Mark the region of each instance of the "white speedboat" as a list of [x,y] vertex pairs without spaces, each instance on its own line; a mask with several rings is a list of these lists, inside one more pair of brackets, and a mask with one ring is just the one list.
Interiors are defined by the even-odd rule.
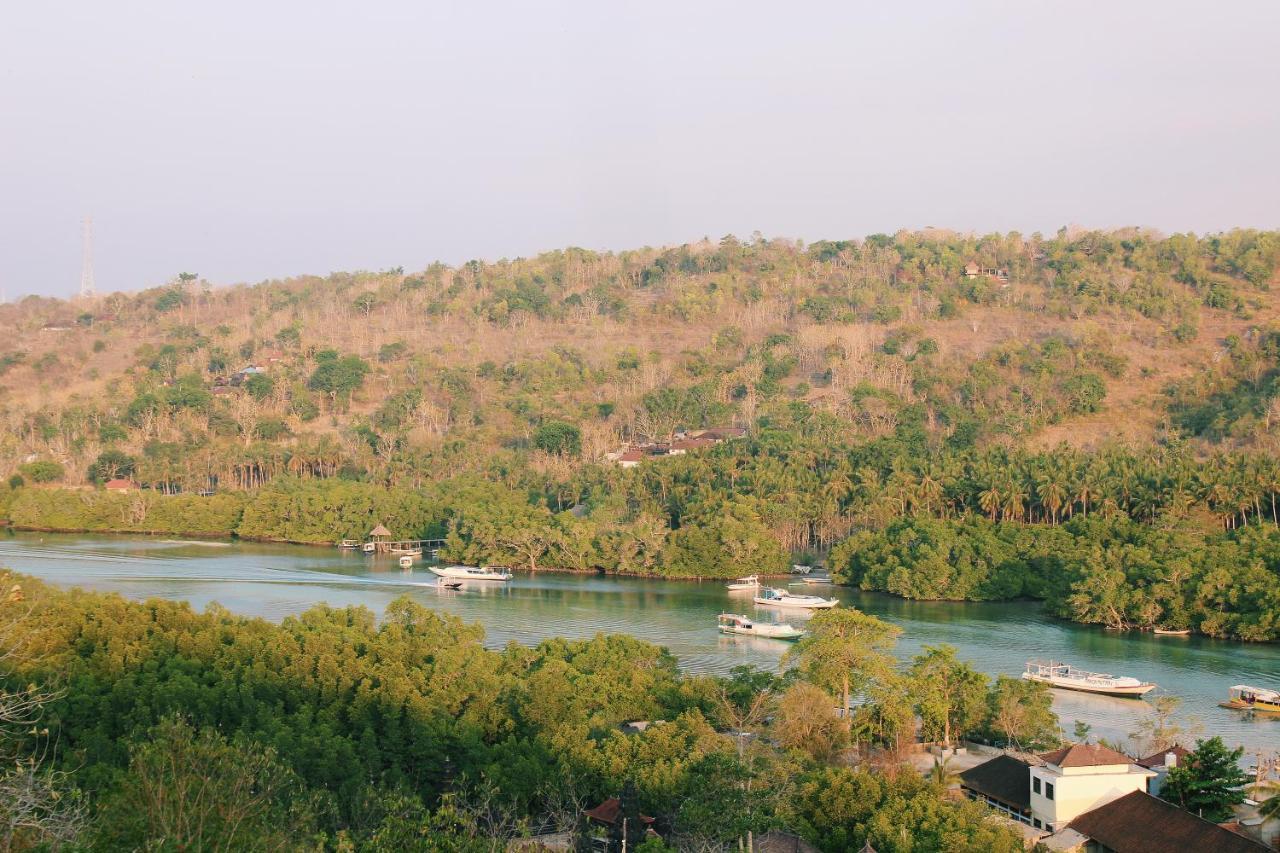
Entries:
[[1028,662],[1021,678],[1047,684],[1052,687],[1109,696],[1139,698],[1156,687],[1155,683],[1144,683],[1135,678],[1087,671],[1070,665],[1051,661],[1033,661]]
[[796,640],[803,636],[804,632],[788,624],[773,624],[756,622],[743,615],[731,614],[721,614],[718,618],[718,626],[721,633],[736,634],[783,640]]
[[837,599],[826,599],[816,596],[794,594],[784,589],[776,588],[765,588],[754,597],[754,601],[757,605],[811,609],[826,609],[835,607],[839,603]]
[[833,584],[833,580],[828,576],[810,576],[804,578],[800,583],[808,585],[829,585]]
[[730,590],[741,590],[754,589],[759,587],[759,581],[758,576],[754,575],[744,577],[740,578],[735,581],[728,584],[727,587]]
[[401,569],[412,569],[413,565],[413,556],[405,555],[400,557],[398,562]]
[[499,567],[475,567],[459,565],[453,565],[442,567],[429,567],[431,571],[439,577],[464,580],[501,581],[510,581],[513,576],[507,569]]
[[366,554],[372,554],[376,552],[377,547],[377,543],[373,542],[365,542],[360,547],[362,552]]

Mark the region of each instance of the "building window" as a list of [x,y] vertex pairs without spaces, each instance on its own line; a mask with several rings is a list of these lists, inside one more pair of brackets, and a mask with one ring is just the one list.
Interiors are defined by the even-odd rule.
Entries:
[[1042,827],[1040,819],[1034,817],[1033,822],[1034,828],[1041,829]]
[[1046,799],[1050,800],[1054,800],[1054,784],[1046,781],[1045,786],[1045,795]]
[[1032,789],[1034,793],[1039,794],[1041,793],[1041,780],[1037,777],[1032,777]]

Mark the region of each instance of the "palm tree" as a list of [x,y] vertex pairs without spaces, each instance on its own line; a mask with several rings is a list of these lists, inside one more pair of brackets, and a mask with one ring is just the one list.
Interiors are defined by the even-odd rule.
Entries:
[[982,510],[988,514],[993,523],[996,519],[996,514],[1003,504],[1003,497],[997,486],[993,485],[979,494],[979,504]]

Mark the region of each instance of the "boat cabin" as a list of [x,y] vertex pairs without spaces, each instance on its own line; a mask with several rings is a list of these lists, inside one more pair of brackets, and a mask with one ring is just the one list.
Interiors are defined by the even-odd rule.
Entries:
[[1237,685],[1230,688],[1229,693],[1229,701],[1223,704],[1227,707],[1250,710],[1257,710],[1280,713],[1280,692],[1273,690],[1243,685]]

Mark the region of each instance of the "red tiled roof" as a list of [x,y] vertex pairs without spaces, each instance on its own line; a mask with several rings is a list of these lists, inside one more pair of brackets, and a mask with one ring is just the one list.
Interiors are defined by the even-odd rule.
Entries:
[[1141,791],[1134,791],[1077,817],[1068,824],[1069,828],[1118,853],[1167,853],[1171,851],[1195,851],[1199,853],[1259,853],[1269,848],[1183,810],[1172,804]]
[[127,479],[118,478],[107,481],[104,485],[104,488],[114,490],[120,490],[137,488],[137,484]]
[[1117,765],[1127,765],[1134,762],[1130,757],[1104,746],[1093,744],[1078,743],[1038,756],[1046,762],[1061,767],[1083,767]]
[[645,458],[645,454],[642,450],[627,450],[619,457],[619,461],[637,462],[641,461]]
[[[585,815],[589,818],[605,824],[612,825],[618,820],[620,811],[620,801],[617,797],[607,799],[594,808],[585,810]],[[641,815],[641,820],[648,825],[656,820],[652,817]]]
[[1169,752],[1174,754],[1180,765],[1191,752],[1179,744],[1176,744],[1169,749],[1161,750],[1151,755],[1136,761],[1139,766],[1150,769],[1159,766],[1165,766],[1166,762],[1166,756]]

